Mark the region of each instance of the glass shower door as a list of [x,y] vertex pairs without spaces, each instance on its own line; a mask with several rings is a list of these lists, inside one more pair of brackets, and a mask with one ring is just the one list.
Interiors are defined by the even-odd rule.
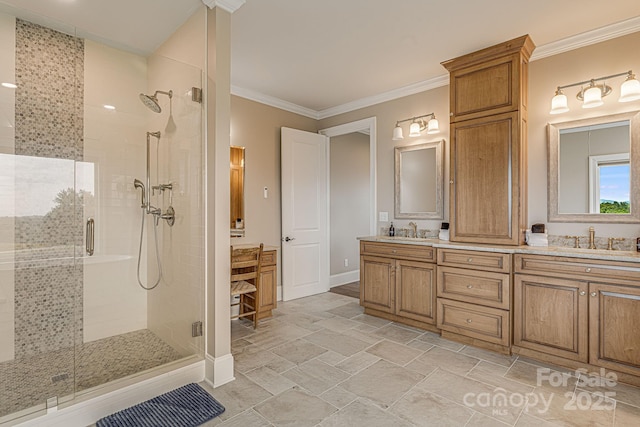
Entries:
[[59,404],[74,397],[75,343],[81,332],[80,286],[83,266],[76,260],[82,248],[82,201],[75,184],[76,164],[82,153],[82,120],[77,114],[77,106],[82,96],[82,78],[78,60],[83,48],[82,40],[0,13],[0,71],[3,81],[13,82],[16,86],[0,87],[0,422]]
[[[84,256],[82,297],[83,317],[83,334],[77,348],[77,391],[82,392],[119,379],[127,378],[204,351],[203,337],[192,337],[192,324],[202,320],[204,293],[202,223],[202,104],[192,99],[192,88],[202,86],[202,72],[197,68],[164,57],[132,58],[132,54],[105,47],[91,41],[85,45],[84,138],[84,160],[78,163],[78,187],[85,191],[84,208],[85,221],[91,219],[94,225],[93,254]],[[165,216],[173,209],[176,217],[173,223],[143,209],[142,190],[134,186],[134,179],[147,186],[147,154],[149,158],[149,187],[144,190],[152,207]],[[139,94],[153,94],[157,91],[167,92],[156,94],[161,112],[150,111],[140,100]]]

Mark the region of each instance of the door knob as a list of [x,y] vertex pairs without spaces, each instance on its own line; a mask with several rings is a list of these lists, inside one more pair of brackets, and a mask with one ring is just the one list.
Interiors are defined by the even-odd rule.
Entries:
[[295,240],[295,238],[291,238],[287,236],[287,238],[286,236],[283,240],[286,242],[290,242],[289,241]]

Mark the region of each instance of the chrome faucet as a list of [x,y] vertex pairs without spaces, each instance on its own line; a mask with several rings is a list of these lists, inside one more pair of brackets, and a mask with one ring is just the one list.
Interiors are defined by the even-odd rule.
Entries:
[[417,224],[413,222],[411,222],[407,225],[411,228],[413,235],[412,233],[412,237],[417,238]]
[[590,227],[589,228],[589,249],[597,249],[595,243],[595,230],[593,226],[592,226]]

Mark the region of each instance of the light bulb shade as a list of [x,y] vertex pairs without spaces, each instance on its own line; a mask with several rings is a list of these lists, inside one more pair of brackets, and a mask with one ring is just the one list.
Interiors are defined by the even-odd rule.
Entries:
[[420,123],[416,122],[413,122],[410,126],[410,131],[409,136],[412,137],[416,137],[420,136]]
[[584,91],[584,96],[583,94],[584,99],[582,107],[585,108],[592,108],[597,107],[603,105],[602,96],[602,91],[600,87],[592,86]]
[[429,121],[427,127],[427,134],[434,134],[439,133],[439,124],[436,118],[435,117],[430,120]]
[[558,93],[552,98],[550,114],[558,114],[563,113],[569,111],[568,104],[567,96],[560,92]]
[[393,140],[403,140],[403,132],[401,127],[400,126],[396,126],[393,131]]
[[640,82],[634,78],[630,76],[621,86],[621,92],[619,102],[629,102],[633,101],[640,100]]

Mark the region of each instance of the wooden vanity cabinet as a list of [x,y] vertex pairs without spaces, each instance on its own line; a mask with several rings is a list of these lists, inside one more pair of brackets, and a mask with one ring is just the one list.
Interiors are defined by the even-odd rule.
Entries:
[[560,364],[564,361],[573,361],[613,370],[618,372],[640,376],[640,278],[640,266],[636,263],[594,260],[538,255],[516,254],[514,260],[514,352],[551,361]]
[[504,43],[441,63],[450,73],[450,241],[457,242],[514,245],[524,244],[524,230],[527,225],[527,108],[528,62],[535,45],[527,35]]
[[435,250],[431,247],[416,245],[361,241],[360,247],[360,303],[365,309],[365,313],[414,326],[426,329],[434,330],[436,312],[435,303],[436,294],[435,289],[435,277],[436,273],[435,258]]
[[624,286],[600,283],[589,283],[589,326],[590,330],[589,339],[590,348],[589,355],[591,363],[606,368],[629,373],[640,376],[640,283],[636,286]]
[[262,259],[260,281],[261,288],[260,295],[260,319],[272,316],[272,310],[277,307],[277,251],[265,249],[262,255]]
[[529,349],[544,352],[568,359],[584,362],[588,362],[588,283],[577,280],[565,279],[518,274],[514,278],[514,332],[513,345]]
[[511,255],[507,253],[438,248],[437,300],[437,325],[442,331],[442,337],[508,354],[510,346],[510,335]]

